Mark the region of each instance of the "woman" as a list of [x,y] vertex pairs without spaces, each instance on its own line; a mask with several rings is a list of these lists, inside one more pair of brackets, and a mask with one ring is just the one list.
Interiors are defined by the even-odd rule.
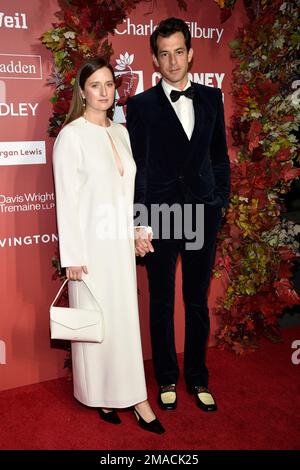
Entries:
[[136,168],[132,155],[127,130],[120,124],[116,124],[108,118],[115,100],[115,79],[112,67],[103,58],[94,58],[84,64],[77,73],[70,110],[63,128],[55,141],[53,157],[61,264],[65,268],[68,279],[70,307],[93,308],[93,299],[83,282],[77,282],[88,275],[89,285],[93,286],[95,295],[104,312],[105,336],[103,344],[72,342],[72,352],[74,395],[81,403],[97,408],[101,419],[118,425],[121,421],[115,409],[133,406],[138,423],[143,429],[160,434],[164,432],[164,428],[156,418],[147,400],[138,315],[135,255],[133,230],[133,197]]

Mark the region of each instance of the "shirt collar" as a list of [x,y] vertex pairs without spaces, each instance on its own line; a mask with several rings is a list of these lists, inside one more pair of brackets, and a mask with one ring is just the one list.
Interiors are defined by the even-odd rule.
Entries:
[[[166,95],[169,97],[172,90],[180,91],[179,90],[179,89],[173,86],[168,83],[163,79],[162,80],[162,86]],[[191,86],[191,81],[188,79],[187,83],[183,90],[185,90]]]

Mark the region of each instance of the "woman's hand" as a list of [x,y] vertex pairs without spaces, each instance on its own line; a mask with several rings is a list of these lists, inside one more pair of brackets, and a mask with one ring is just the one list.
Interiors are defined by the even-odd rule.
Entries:
[[79,280],[79,282],[82,278],[82,272],[83,272],[88,275],[88,271],[86,266],[81,266],[79,267],[73,266],[66,268],[66,275],[69,281],[70,280],[75,280],[73,281]]

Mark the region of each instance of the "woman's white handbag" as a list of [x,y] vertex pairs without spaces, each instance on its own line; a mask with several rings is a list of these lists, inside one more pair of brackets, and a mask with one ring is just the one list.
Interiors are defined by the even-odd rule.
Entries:
[[[51,339],[58,339],[85,342],[92,342],[101,343],[104,338],[104,320],[102,310],[94,296],[93,296],[98,306],[98,310],[89,310],[78,308],[58,307],[54,306],[68,280],[66,279],[57,294],[50,307],[50,323]],[[93,293],[87,283],[86,279],[82,279],[82,281],[74,281],[77,282],[84,282],[91,293]]]

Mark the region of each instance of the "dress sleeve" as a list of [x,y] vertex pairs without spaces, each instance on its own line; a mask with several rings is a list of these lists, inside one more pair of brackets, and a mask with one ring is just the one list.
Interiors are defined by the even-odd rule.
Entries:
[[132,98],[129,98],[127,105],[127,129],[129,133],[132,151],[136,163],[137,169],[135,184],[135,189],[134,202],[138,204],[145,204],[147,192],[147,175],[149,138],[149,134],[147,130],[147,127],[143,121],[138,109]]
[[59,247],[61,263],[61,267],[78,266],[82,266],[87,265],[87,261],[84,247],[82,230],[80,226],[79,213],[79,192],[80,188],[79,173],[79,167],[81,155],[79,140],[75,132],[71,129],[66,127],[59,134],[55,142],[53,152],[53,161],[54,177],[56,197],[56,208],[59,242]]

